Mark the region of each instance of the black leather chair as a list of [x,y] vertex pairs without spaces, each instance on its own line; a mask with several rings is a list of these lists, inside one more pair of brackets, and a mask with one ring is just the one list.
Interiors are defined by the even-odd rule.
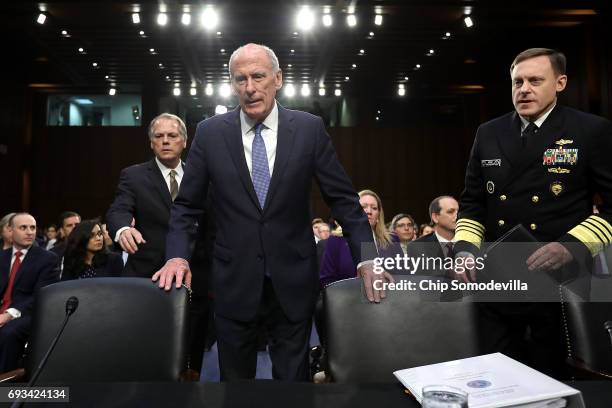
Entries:
[[188,310],[188,294],[186,289],[173,289],[169,292],[160,289],[151,280],[142,278],[95,278],[62,282],[42,288],[37,298],[26,362],[26,374],[32,375],[65,318],[65,305],[68,298],[74,295],[80,302],[36,383],[89,382],[178,381],[180,373],[186,368],[186,342]]
[[606,298],[590,299],[590,292],[585,292],[585,284],[582,278],[564,282],[560,288],[561,301],[569,364],[576,369],[575,375],[580,378],[607,378],[612,379],[612,347],[610,335],[604,326],[606,322],[612,322],[612,278],[604,279],[594,279],[592,284],[600,293],[607,293]]
[[[440,292],[424,291],[386,291],[387,297],[379,304],[370,304],[363,293],[361,278],[355,278],[336,282],[324,288],[323,295],[327,341],[328,373],[334,382],[348,383],[353,382],[397,382],[392,373],[396,370],[475,356],[477,351],[475,304],[468,300],[440,301]],[[396,275],[395,280],[406,279],[417,283],[427,277],[408,275]],[[442,278],[433,278],[433,280],[445,280]]]

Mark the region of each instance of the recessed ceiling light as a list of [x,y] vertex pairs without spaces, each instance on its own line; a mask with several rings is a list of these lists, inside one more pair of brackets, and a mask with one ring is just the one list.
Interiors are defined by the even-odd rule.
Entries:
[[140,17],[138,13],[133,13],[132,16],[132,20],[134,24],[139,24],[140,22]]
[[352,64],[352,67],[353,69],[358,67],[357,66],[356,64]]
[[105,75],[105,79],[109,79],[109,75]]
[[190,25],[191,21],[191,14],[187,13],[183,13],[181,19],[181,23],[186,26]]
[[382,25],[383,17],[381,14],[377,14],[375,17],[374,22],[375,25],[380,26]]
[[84,48],[80,47],[79,49],[78,47],[78,52],[81,53],[85,53],[85,52]]
[[93,62],[92,65],[94,67],[98,67],[98,63],[97,62]]
[[365,50],[364,49],[360,49],[359,52],[360,55],[364,55],[365,54]]
[[159,13],[157,17],[157,24],[161,26],[165,26],[167,24],[168,18],[167,14],[165,13]]
[[350,27],[355,27],[357,24],[357,19],[355,15],[353,14],[348,14],[347,17],[346,22],[347,20],[347,25]]
[[369,36],[372,37],[374,37],[375,33],[373,32],[369,32]]
[[331,15],[329,14],[324,14],[322,18],[323,25],[326,27],[328,27],[332,26],[333,22],[333,19]]
[[116,89],[114,88],[110,88],[108,93],[109,93],[110,96],[112,96],[116,95]]
[[345,81],[349,81],[350,77],[349,79],[349,76],[345,76]]
[[142,30],[138,32],[140,33],[139,34],[142,36],[146,35],[144,34],[146,33]]
[[45,14],[41,13],[40,13],[37,18],[37,23],[42,25],[43,24],[45,23],[46,19],[47,18]]

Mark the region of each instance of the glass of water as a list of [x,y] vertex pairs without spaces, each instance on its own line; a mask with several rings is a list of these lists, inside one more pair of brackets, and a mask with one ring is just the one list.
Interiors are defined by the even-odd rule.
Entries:
[[421,402],[422,408],[468,408],[468,394],[462,390],[454,387],[443,385],[429,385],[422,388],[422,400]]

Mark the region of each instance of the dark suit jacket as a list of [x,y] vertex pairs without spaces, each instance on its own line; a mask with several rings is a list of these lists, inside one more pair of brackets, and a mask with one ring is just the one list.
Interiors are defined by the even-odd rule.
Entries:
[[[57,281],[59,277],[59,273],[57,268],[58,262],[56,255],[37,246],[32,246],[28,251],[22,262],[17,274],[13,285],[12,300],[9,307],[19,310],[23,315],[27,315],[31,314],[33,306],[35,294],[40,288]],[[8,284],[12,252],[12,248],[0,252],[0,296],[3,296]]]
[[168,223],[172,201],[171,196],[161,172],[154,159],[147,162],[131,166],[122,170],[115,199],[106,216],[107,224],[111,238],[115,238],[116,233],[120,228],[131,225],[132,218],[136,219],[135,228],[139,230],[147,242],[139,246],[139,250],[134,254],[129,256],[123,272],[124,276],[150,277],[164,264],[165,238],[168,231]]
[[[412,258],[416,258],[421,257],[421,258],[440,259],[443,261],[445,258],[444,252],[435,233],[432,233],[421,237],[412,242],[407,245],[407,255]],[[449,273],[432,262],[430,264],[415,271],[411,270],[410,274],[441,276],[449,276]]]
[[310,194],[313,177],[317,182],[326,202],[332,209],[332,216],[339,220],[348,239],[355,264],[361,260],[361,242],[372,243],[372,232],[351,183],[340,163],[321,119],[308,113],[288,110],[278,106],[279,118],[276,157],[264,210],[259,205],[245,158],[240,125],[239,108],[199,123],[194,141],[190,149],[179,195],[174,203],[167,242],[166,258],[189,258],[189,247],[196,231],[195,225],[203,210],[203,205],[209,186],[212,191],[217,229],[213,265],[213,282],[216,312],[228,318],[247,321],[254,318],[260,301],[265,273],[269,274],[281,306],[288,317],[296,321],[309,318],[312,314],[319,289],[315,246],[310,223]]

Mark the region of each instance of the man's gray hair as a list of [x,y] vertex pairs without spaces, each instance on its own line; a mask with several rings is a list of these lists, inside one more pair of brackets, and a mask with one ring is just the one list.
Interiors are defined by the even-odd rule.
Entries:
[[254,45],[264,50],[268,56],[272,67],[273,74],[275,74],[280,70],[279,62],[277,57],[272,49],[264,45],[258,44],[247,44],[242,46],[241,46],[234,51],[230,57],[228,67],[229,65],[229,70],[230,78],[233,78],[232,71],[233,62],[238,55],[245,47]]
[[157,120],[162,119],[166,119],[175,120],[178,124],[179,135],[186,141],[188,137],[185,124],[181,118],[173,114],[169,113],[163,113],[153,118],[149,125],[148,130],[148,135],[150,140],[154,139],[154,134],[153,129]]

